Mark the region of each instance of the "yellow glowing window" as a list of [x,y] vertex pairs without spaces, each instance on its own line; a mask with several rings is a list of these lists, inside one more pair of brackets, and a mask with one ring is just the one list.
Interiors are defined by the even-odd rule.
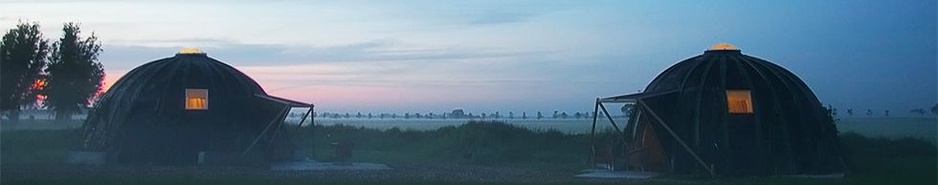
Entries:
[[186,110],[208,110],[208,89],[186,89]]
[[727,97],[727,101],[728,109],[729,113],[753,113],[751,95],[749,90],[726,90]]

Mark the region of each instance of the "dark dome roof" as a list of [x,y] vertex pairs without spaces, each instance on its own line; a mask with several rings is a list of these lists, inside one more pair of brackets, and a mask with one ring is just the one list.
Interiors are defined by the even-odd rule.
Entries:
[[[842,171],[835,127],[830,117],[815,95],[804,82],[791,72],[782,67],[765,60],[743,54],[740,50],[730,45],[717,45],[700,55],[683,60],[665,70],[648,85],[643,93],[621,97],[640,97],[657,115],[642,112],[640,118],[660,117],[662,122],[675,132],[665,132],[658,128],[660,139],[665,151],[674,155],[672,167],[675,172],[700,172],[702,162],[716,170],[715,174],[757,174],[761,175],[780,174],[822,174]],[[731,111],[728,100],[731,93],[737,104],[740,96],[748,98],[746,108],[740,109],[738,103]],[[700,156],[700,161],[688,156],[678,140],[683,140],[694,153]],[[657,127],[657,120],[640,120],[646,121]],[[747,111],[737,112],[750,107]],[[738,96],[737,92],[746,94]]]
[[159,92],[160,89],[167,89],[173,86],[183,86],[191,88],[202,88],[210,86],[223,88],[226,93],[241,95],[266,94],[262,88],[252,79],[243,73],[232,67],[224,63],[209,57],[203,53],[179,53],[172,57],[165,58],[150,62],[140,66],[130,71],[121,78],[108,90],[107,94],[121,93],[142,94]]
[[[283,117],[282,111],[287,104],[276,102],[290,101],[268,96],[255,81],[240,71],[197,50],[183,50],[179,54],[147,63],[132,70],[118,80],[99,100],[83,125],[83,148],[118,153],[118,162],[137,163],[187,163],[194,160],[190,154],[200,151],[221,151],[228,152],[245,150],[272,121]],[[205,92],[207,109],[186,110],[187,89],[197,89],[201,92]]]
[[804,95],[813,99],[812,103],[817,103],[817,99],[803,81],[791,72],[784,68],[768,61],[758,58],[742,54],[740,50],[707,50],[703,54],[681,61],[667,69],[659,75],[646,87],[645,92],[663,92],[693,88],[745,89],[762,88],[770,88],[774,92],[783,92]]

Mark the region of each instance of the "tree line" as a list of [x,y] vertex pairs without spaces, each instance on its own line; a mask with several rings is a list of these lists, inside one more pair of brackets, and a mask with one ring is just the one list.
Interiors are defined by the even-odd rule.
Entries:
[[[591,119],[593,114],[590,112],[577,112],[570,114],[564,112],[554,111],[553,114],[546,114],[539,112],[529,115],[526,111],[516,115],[513,111],[506,114],[501,114],[500,112],[475,114],[471,113],[451,113],[447,112],[441,113],[427,113],[423,114],[419,113],[406,113],[402,114],[392,113],[343,113],[321,112],[323,113],[314,112],[311,116],[319,118],[344,119],[349,119],[353,118],[358,119],[587,119],[587,118]],[[606,119],[603,113],[599,112],[599,119]],[[297,114],[292,114],[289,116],[297,117],[302,116],[302,114],[296,113]],[[612,117],[620,117],[624,115],[616,115]]]
[[[843,112],[848,116],[853,117],[856,113],[857,115],[861,114],[868,117],[872,117],[875,115],[879,115],[880,112],[885,117],[889,117],[891,112],[889,109],[878,110],[870,109],[866,109],[864,113],[863,110],[856,110],[861,112],[855,112],[853,108],[848,108]],[[938,103],[935,103],[928,111],[924,108],[915,108],[908,111],[913,115],[924,116],[930,111],[934,115],[938,115]],[[838,116],[838,109],[828,104],[827,110],[834,116]]]
[[94,99],[99,95],[103,85],[104,74],[103,65],[97,61],[99,54],[102,50],[101,45],[94,33],[82,38],[79,24],[70,22],[63,24],[62,35],[55,41],[50,44],[49,39],[44,38],[38,23],[31,23],[21,22],[4,34],[0,43],[0,110],[9,121],[18,121],[21,108],[40,107],[54,110],[57,120],[70,119],[71,115],[89,107]]

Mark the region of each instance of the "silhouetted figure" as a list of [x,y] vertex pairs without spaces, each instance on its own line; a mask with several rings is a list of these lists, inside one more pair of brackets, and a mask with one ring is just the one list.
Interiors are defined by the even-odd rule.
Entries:
[[888,110],[883,111],[886,113],[884,113],[885,117],[889,117],[889,112],[891,111]]
[[848,116],[852,116],[853,114],[853,110],[854,109],[851,108],[847,109],[847,112]]
[[868,109],[866,113],[866,114],[868,117],[872,117],[873,113],[871,109]]

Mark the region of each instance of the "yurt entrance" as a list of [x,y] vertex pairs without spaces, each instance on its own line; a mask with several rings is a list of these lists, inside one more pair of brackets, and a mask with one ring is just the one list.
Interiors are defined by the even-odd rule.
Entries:
[[[655,119],[648,115],[640,103],[639,99],[669,94],[671,93],[640,93],[631,95],[596,99],[594,109],[591,136],[591,154],[589,161],[593,165],[615,171],[629,170],[642,171],[667,172],[671,170],[671,166],[669,156],[665,151],[660,140],[670,136],[660,136],[658,130],[663,129],[657,124]],[[601,118],[612,125],[613,131],[607,130],[602,131],[597,129],[597,123]],[[607,105],[621,107],[621,114],[608,111]]]
[[[591,137],[592,141],[592,156],[590,161],[598,166],[606,165],[610,166],[610,170],[631,170],[638,171],[671,172],[675,168],[674,158],[680,155],[692,158],[695,163],[689,165],[701,165],[708,173],[713,174],[712,167],[708,166],[694,150],[679,136],[675,132],[667,120],[659,115],[669,113],[667,109],[653,109],[656,105],[672,103],[677,91],[669,91],[653,93],[639,93],[627,95],[596,99]],[[599,115],[604,115],[616,130],[617,135],[611,163],[604,163],[599,156],[603,156],[602,152],[603,142],[596,138],[596,122]],[[620,130],[615,118],[610,115],[604,104],[624,104],[623,112],[627,113],[624,128]]]

